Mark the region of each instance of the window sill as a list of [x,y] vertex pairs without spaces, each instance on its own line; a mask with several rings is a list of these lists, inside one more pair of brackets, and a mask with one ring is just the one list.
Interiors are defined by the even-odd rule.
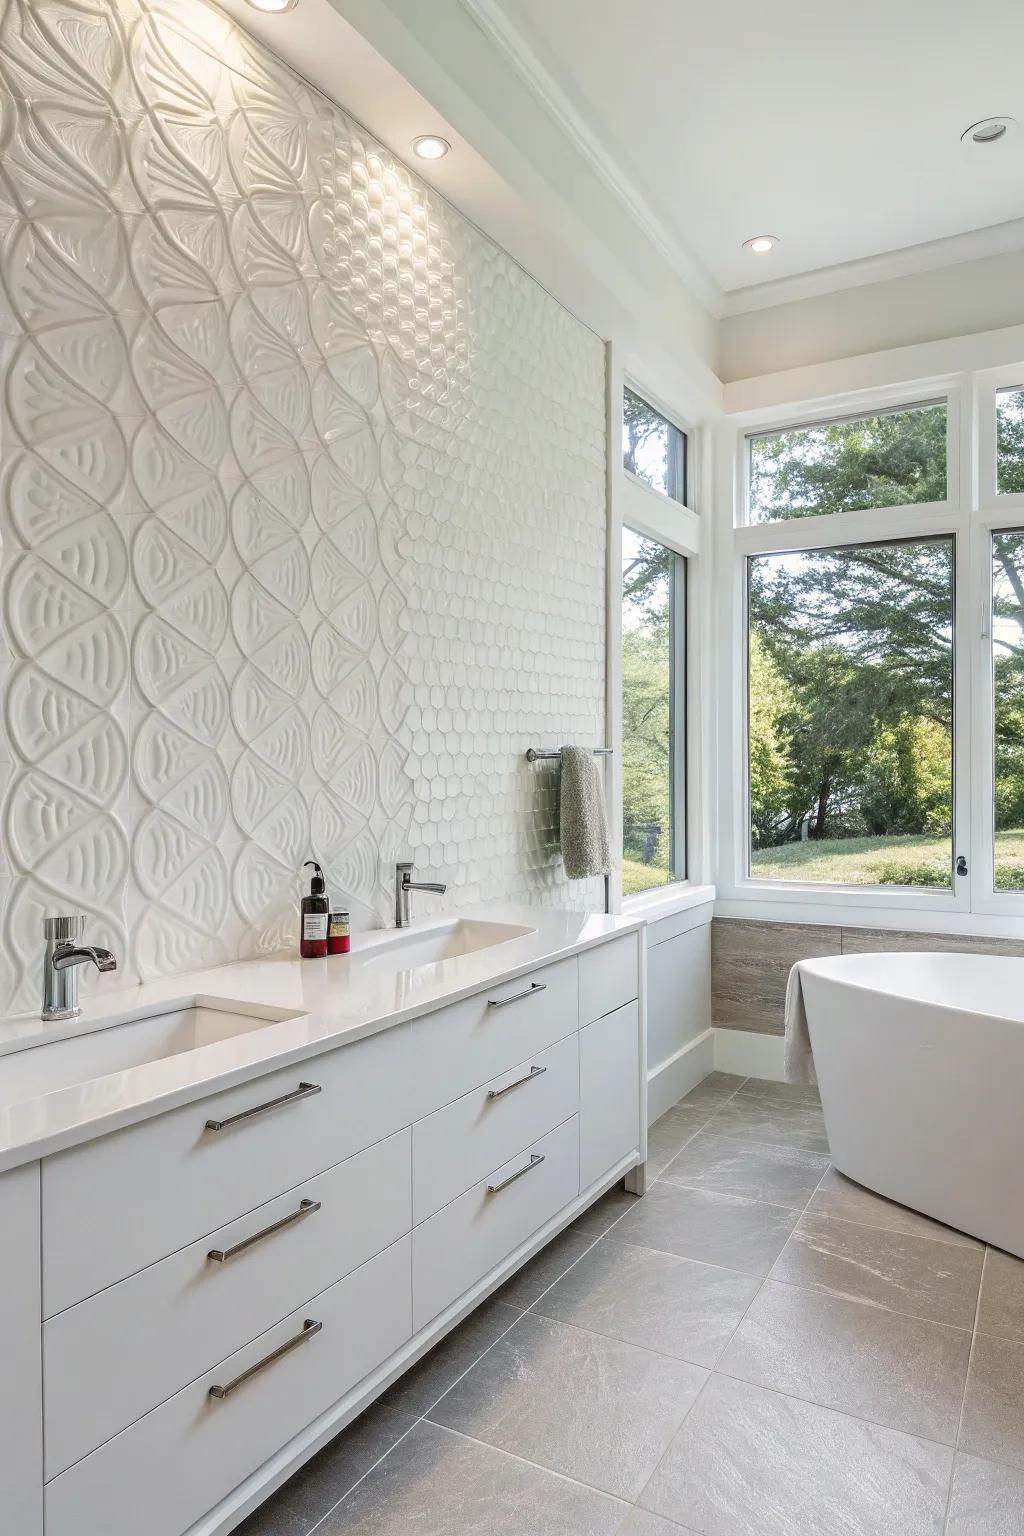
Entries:
[[652,891],[624,898],[622,902],[622,915],[652,922],[701,905],[715,902],[716,891],[714,885],[692,885],[683,881],[674,886],[660,887]]

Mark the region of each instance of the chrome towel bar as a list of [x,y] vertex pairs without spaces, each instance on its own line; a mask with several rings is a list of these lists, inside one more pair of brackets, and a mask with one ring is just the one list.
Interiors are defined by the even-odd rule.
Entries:
[[[538,749],[531,747],[525,753],[526,760],[530,763],[540,760],[559,759],[561,755],[561,749]],[[610,747],[597,747],[592,749],[593,755],[613,755],[614,749]]]

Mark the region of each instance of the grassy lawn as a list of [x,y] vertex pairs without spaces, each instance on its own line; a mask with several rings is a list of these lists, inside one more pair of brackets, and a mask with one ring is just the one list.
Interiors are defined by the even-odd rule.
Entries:
[[672,879],[668,870],[654,865],[647,865],[639,861],[623,859],[622,868],[622,892],[624,896],[632,895],[667,884]]
[[[948,889],[951,881],[949,839],[944,837],[900,836],[872,837],[799,842],[752,852],[751,873],[756,878],[850,884],[896,884]],[[996,834],[996,887],[1002,889],[1024,889],[1024,830],[1010,830]]]

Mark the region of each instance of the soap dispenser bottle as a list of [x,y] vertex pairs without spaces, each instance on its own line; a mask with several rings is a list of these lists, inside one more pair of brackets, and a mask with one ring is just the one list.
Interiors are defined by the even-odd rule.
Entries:
[[310,892],[302,898],[300,909],[300,957],[305,958],[317,958],[326,957],[328,950],[328,925],[329,901],[326,892],[326,884],[322,869],[316,861],[306,861],[303,867],[311,867],[315,870],[310,882]]

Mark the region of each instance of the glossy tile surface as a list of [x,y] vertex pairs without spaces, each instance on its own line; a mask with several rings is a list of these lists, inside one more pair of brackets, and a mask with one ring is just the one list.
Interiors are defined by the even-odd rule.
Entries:
[[983,1255],[977,1251],[909,1234],[888,1231],[807,1214],[798,1223],[773,1272],[772,1278],[864,1301],[910,1315],[970,1330],[974,1327]]
[[619,1497],[635,1501],[705,1380],[707,1372],[638,1347],[528,1314],[430,1411],[431,1420]]
[[952,1452],[946,1448],[740,1382],[715,1375],[705,1389],[642,1496],[641,1505],[709,1536],[811,1536],[939,1536],[945,1511]]
[[714,1365],[758,1290],[759,1281],[731,1270],[701,1264],[669,1254],[621,1244],[609,1237],[579,1262],[535,1304],[534,1310],[542,1315],[708,1368]]
[[1024,1471],[959,1453],[955,1464],[946,1536],[1024,1536]]
[[317,1536],[462,1536],[614,1536],[626,1512],[619,1502],[521,1460],[423,1421],[319,1527]]
[[971,1333],[905,1317],[886,1309],[768,1281],[757,1296],[717,1365],[721,1372],[893,1428],[952,1445],[955,1441],[970,1351]]
[[663,1176],[666,1181],[712,1192],[755,1199],[785,1207],[803,1210],[829,1165],[825,1157],[781,1147],[751,1145],[713,1134],[709,1129],[698,1133],[669,1165]]
[[769,1273],[790,1235],[798,1218],[796,1211],[658,1181],[654,1184],[642,1202],[617,1225],[613,1234],[617,1240],[656,1249],[763,1278]]

